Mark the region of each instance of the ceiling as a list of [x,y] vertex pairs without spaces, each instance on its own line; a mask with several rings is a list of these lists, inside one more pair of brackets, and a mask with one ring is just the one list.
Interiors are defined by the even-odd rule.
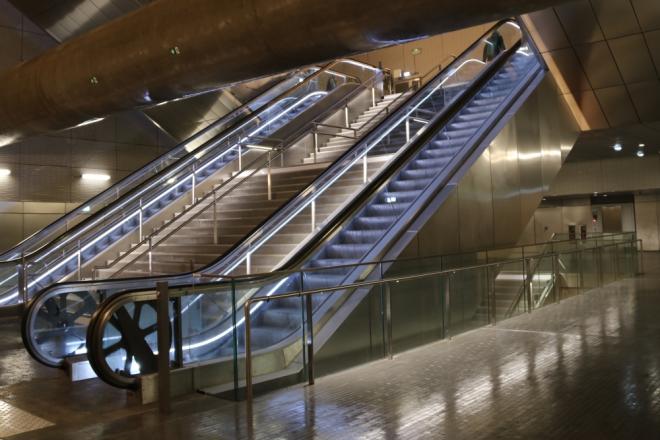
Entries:
[[[660,124],[647,125],[639,124],[631,126],[590,131],[582,133],[566,161],[571,162],[605,159],[617,159],[635,157],[639,149],[639,144],[646,145],[643,149],[646,156],[656,155],[660,154]],[[618,152],[614,150],[613,146],[618,143],[624,148]]]
[[120,17],[152,1],[151,0],[26,0],[10,0],[13,4],[34,22],[61,43],[74,36],[84,33],[109,21]]
[[581,0],[529,14],[530,29],[548,64],[555,74],[563,94],[571,96],[584,114],[587,129],[601,129],[651,123],[660,121],[660,8],[658,0]]

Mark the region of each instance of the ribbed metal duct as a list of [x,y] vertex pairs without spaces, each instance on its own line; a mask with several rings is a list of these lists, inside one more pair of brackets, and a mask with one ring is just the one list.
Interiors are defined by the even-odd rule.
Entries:
[[126,16],[69,41],[38,58],[0,74],[0,146],[32,133],[67,128],[88,120],[118,111],[139,107],[215,88],[219,86],[284,71],[299,66],[375,49],[561,3],[557,0],[504,0],[496,2],[483,0],[413,0],[384,2],[379,0],[242,0],[158,0]]

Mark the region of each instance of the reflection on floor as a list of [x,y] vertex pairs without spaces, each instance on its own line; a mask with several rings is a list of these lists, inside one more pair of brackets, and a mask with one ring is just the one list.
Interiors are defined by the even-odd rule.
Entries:
[[437,438],[456,439],[655,439],[660,438],[660,255],[651,254],[646,261],[647,275],[633,280],[626,280],[523,316],[401,354],[391,361],[379,361],[319,379],[314,387],[295,386],[256,398],[250,423],[244,405],[198,395],[177,401],[172,416],[159,416],[153,407],[139,407],[131,396],[93,381],[73,385],[66,382],[60,372],[39,368],[23,354],[19,340],[1,340],[0,399],[56,425],[10,438],[65,439],[188,439],[192,438],[325,439]]

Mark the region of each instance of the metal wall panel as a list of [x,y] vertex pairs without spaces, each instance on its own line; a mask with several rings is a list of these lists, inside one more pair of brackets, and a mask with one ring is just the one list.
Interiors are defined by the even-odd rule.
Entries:
[[660,82],[656,81],[648,82],[630,84],[628,87],[634,105],[643,123],[648,123],[660,121]]
[[632,34],[640,31],[640,29],[632,5],[629,0],[591,0],[594,12],[602,30],[606,38],[610,39]]
[[490,160],[490,151],[486,150],[482,155],[472,166],[460,182],[458,189],[459,227],[461,251],[469,251],[492,247],[494,243],[493,233],[494,229],[493,218],[492,187]]
[[614,86],[624,84],[607,42],[602,41],[595,43],[577,46],[575,49],[578,56],[591,85],[595,89]]
[[626,83],[631,83],[657,80],[657,72],[642,34],[635,34],[629,36],[613,39],[608,42],[616,61],[618,67]]
[[643,244],[645,250],[654,251],[660,250],[660,237],[659,233],[660,223],[658,212],[659,204],[655,201],[641,201],[636,195],[635,200],[635,213],[637,237],[642,240]]
[[598,41],[602,41],[604,37],[593,13],[589,0],[581,0],[566,3],[555,8],[564,28],[568,34],[568,37],[573,44],[579,44],[592,43]]
[[631,0],[633,6],[636,12],[637,16],[644,31],[656,30],[660,29],[660,9],[658,6],[657,0]]
[[523,228],[521,208],[521,186],[517,131],[514,124],[507,124],[490,146],[490,160],[491,172],[494,234],[493,239],[494,245],[506,245],[517,241]]
[[620,86],[604,88],[594,90],[608,121],[611,126],[617,126],[634,124],[639,122],[638,116],[625,86]]

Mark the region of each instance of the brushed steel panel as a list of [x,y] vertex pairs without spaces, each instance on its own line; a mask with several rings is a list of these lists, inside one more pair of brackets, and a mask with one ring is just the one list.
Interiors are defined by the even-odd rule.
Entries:
[[481,157],[475,162],[460,182],[458,190],[460,241],[462,251],[482,249],[493,246],[493,212],[491,188],[490,155],[489,151],[485,150]]
[[594,43],[576,46],[575,50],[592,87],[596,89],[621,85],[623,82],[613,58],[607,43],[603,41]]
[[609,44],[614,56],[619,69],[626,83],[631,83],[647,81],[657,81],[657,73],[642,35],[636,34],[625,37],[609,40]]
[[642,28],[645,31],[660,29],[660,9],[656,0],[631,0]]
[[52,201],[57,202],[70,200],[71,169],[67,167],[31,165],[21,165],[20,170],[20,200],[29,201]]
[[2,1],[0,4],[0,26],[5,27],[13,28],[17,30],[21,30],[21,26],[22,18],[21,13],[10,3],[6,1]]
[[574,44],[581,44],[602,41],[604,37],[593,13],[589,0],[581,0],[566,3],[556,7],[555,9],[568,35],[569,40]]
[[22,36],[19,30],[0,27],[0,70],[6,69],[14,66],[21,61],[21,44]]
[[62,215],[59,214],[24,214],[23,218],[24,234],[28,236],[50,224],[56,220]]
[[592,221],[592,211],[590,205],[583,205],[581,206],[564,206],[561,208],[562,214],[562,221],[564,228],[563,232],[567,232],[569,225],[590,225]]
[[418,256],[428,256],[458,253],[461,251],[459,220],[458,192],[454,190],[443,204],[438,211],[426,224],[420,231],[418,235],[416,248],[418,252]]
[[658,211],[659,206],[657,202],[641,202],[636,195],[635,200],[635,208],[636,230],[638,238],[643,241],[644,250],[655,251],[660,250],[659,224]]
[[558,84],[562,93],[568,93],[572,92],[576,94],[582,91],[592,90],[589,82],[582,68],[575,52],[572,48],[551,51],[542,55],[548,65],[556,65],[560,72],[562,81]]
[[537,243],[549,241],[552,237],[552,234],[565,232],[563,223],[562,208],[560,207],[553,207],[549,208],[540,208],[536,210],[534,215],[535,231],[535,238]]
[[[660,82],[656,81],[649,82],[630,84],[628,87],[634,105],[640,117],[642,122],[652,122],[660,120]],[[647,139],[645,137],[641,139]]]
[[594,90],[608,121],[611,126],[618,126],[630,124],[634,124],[640,122],[635,109],[625,86],[617,86]]
[[81,140],[77,140],[75,144],[71,149],[71,159],[70,164],[72,167],[91,168],[109,171],[117,168],[117,156],[113,143],[95,141]]
[[41,136],[39,137],[30,138],[19,144],[20,148],[20,159],[23,164],[61,166],[70,166],[72,142],[68,139],[60,137]]
[[568,39],[553,9],[551,8],[530,13],[526,17],[530,19],[533,25],[530,31],[535,42],[542,53],[570,47]]
[[656,31],[649,32],[644,35],[650,51],[653,60],[656,68],[660,71],[660,30]]
[[24,213],[35,214],[64,214],[66,209],[65,203],[55,203],[33,202],[25,202],[23,205],[24,209]]
[[603,233],[613,233],[622,232],[622,220],[621,216],[622,214],[620,205],[607,205],[601,207],[603,228]]
[[519,238],[520,234],[524,227],[521,211],[520,177],[517,132],[515,124],[508,123],[493,141],[489,149],[491,170],[493,217],[494,245],[504,245],[515,243]]
[[607,39],[615,38],[640,32],[640,28],[632,6],[629,0],[591,0],[592,5],[601,28]]
[[610,126],[596,97],[595,93],[591,90],[582,92],[576,97],[578,104],[586,119],[591,129],[598,129],[609,128]]
[[7,250],[15,245],[22,240],[24,236],[23,227],[23,214],[18,214],[2,213],[0,216],[0,230],[2,230],[2,234],[0,234],[0,249]]

